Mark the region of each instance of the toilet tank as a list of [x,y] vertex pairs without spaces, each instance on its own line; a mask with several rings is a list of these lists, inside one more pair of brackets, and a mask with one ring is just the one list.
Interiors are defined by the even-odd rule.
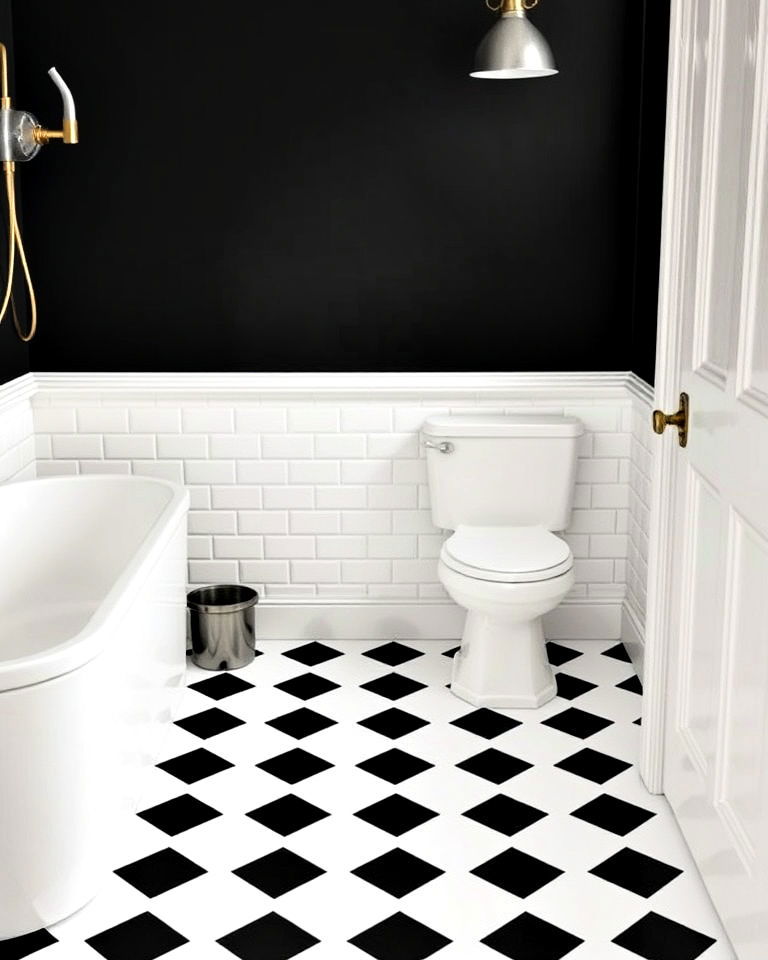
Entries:
[[460,525],[497,525],[518,526],[537,525],[553,531],[565,530],[568,525],[573,502],[578,438],[585,428],[577,418],[541,415],[457,415],[429,417],[422,426],[422,441],[425,445],[433,522],[437,527],[454,530]]

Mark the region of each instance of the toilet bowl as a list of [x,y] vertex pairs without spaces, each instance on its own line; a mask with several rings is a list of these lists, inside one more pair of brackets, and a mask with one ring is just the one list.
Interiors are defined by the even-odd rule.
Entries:
[[426,453],[432,517],[436,527],[453,532],[442,545],[437,575],[451,598],[467,611],[461,646],[454,659],[452,693],[475,705],[502,708],[538,707],[555,695],[556,687],[546,654],[541,617],[560,603],[573,586],[573,558],[568,544],[554,532],[568,528],[573,499],[579,438],[584,426],[575,416],[477,413],[461,415],[436,415],[427,419],[421,429]]
[[541,527],[460,527],[443,545],[438,566],[439,578],[451,598],[467,611],[461,646],[454,658],[451,691],[476,706],[503,708],[531,708],[541,706],[556,694],[554,677],[547,658],[541,617],[561,602],[573,585],[573,559],[569,546],[561,539]]

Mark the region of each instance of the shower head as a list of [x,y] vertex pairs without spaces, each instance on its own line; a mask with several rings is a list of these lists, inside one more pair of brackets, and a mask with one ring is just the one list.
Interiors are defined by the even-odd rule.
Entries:
[[64,143],[73,144],[78,143],[78,129],[75,104],[72,92],[55,67],[51,67],[48,72],[49,76],[60,92],[63,104],[63,113],[62,138]]

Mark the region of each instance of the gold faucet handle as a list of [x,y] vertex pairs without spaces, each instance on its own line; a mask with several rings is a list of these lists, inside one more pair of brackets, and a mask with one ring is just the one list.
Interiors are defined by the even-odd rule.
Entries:
[[52,130],[39,126],[34,129],[34,136],[35,142],[41,145],[48,145],[52,139],[63,139],[63,131]]
[[40,126],[35,129],[34,134],[35,141],[41,145],[45,145],[49,144],[51,140],[57,139],[66,144],[77,144],[79,141],[77,121],[70,121],[64,120],[63,130],[51,130]]

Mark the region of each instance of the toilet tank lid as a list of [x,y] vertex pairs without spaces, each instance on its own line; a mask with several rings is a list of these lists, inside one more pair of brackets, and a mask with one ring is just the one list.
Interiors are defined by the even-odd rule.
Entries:
[[511,415],[467,414],[465,415],[437,415],[429,417],[422,426],[422,433],[427,436],[440,437],[576,437],[582,435],[585,429],[579,418],[553,415]]

